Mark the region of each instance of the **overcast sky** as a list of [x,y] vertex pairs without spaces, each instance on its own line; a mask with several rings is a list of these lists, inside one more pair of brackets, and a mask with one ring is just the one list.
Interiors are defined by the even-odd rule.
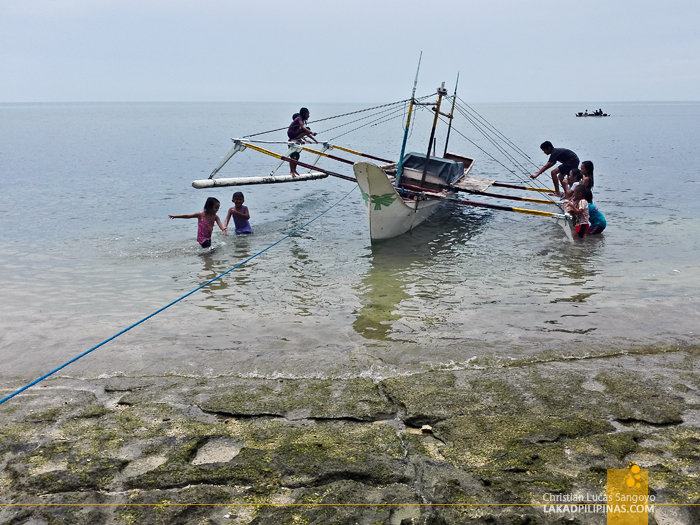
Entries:
[[253,101],[368,102],[397,100],[409,97],[419,53],[424,51],[418,93],[432,92],[443,79],[451,92],[456,75],[460,71],[460,95],[470,102],[700,100],[700,2],[696,0],[557,0],[472,0],[435,2],[412,0],[0,0],[0,102],[115,101]]

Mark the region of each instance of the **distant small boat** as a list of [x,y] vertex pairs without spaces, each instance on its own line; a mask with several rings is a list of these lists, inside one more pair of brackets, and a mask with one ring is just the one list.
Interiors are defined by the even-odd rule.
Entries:
[[574,116],[579,117],[607,117],[612,115],[608,115],[610,114],[600,112],[598,113],[579,112]]

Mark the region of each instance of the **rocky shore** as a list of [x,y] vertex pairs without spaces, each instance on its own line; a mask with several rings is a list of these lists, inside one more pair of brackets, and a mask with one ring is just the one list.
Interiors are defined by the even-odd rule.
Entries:
[[[547,362],[477,370],[440,370],[373,381],[369,378],[342,379],[127,377],[88,380],[62,377],[47,380],[0,406],[0,504],[0,522],[11,524],[95,523],[116,524],[362,524],[429,525],[469,523],[515,525],[560,523],[605,524],[605,514],[546,514],[541,506],[548,494],[604,494],[607,469],[626,467],[632,461],[649,470],[649,487],[657,502],[650,524],[700,524],[700,497],[700,348],[596,359]],[[23,381],[3,379],[2,396],[23,385]]]

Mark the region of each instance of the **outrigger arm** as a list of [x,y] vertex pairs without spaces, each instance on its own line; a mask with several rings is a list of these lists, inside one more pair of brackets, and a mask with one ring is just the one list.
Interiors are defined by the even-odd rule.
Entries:
[[235,154],[247,148],[244,142],[238,139],[232,139],[234,143],[233,147],[227,154],[217,167],[213,171],[210,175],[208,179],[213,179],[214,177],[220,170],[228,161]]
[[[432,199],[440,200],[463,206],[478,207],[538,216],[548,217],[552,219],[563,228],[565,233],[569,240],[573,241],[573,220],[570,214],[564,213],[556,213],[530,209],[505,206],[467,200],[457,199],[451,198],[441,193],[431,191],[427,191],[423,188],[415,186],[407,186],[418,194],[426,196]],[[518,197],[504,196],[498,196],[501,198],[522,200],[532,202],[545,202],[537,200]],[[496,197],[498,195],[475,192],[487,196]]]
[[[299,153],[303,150],[299,144],[289,142],[288,146],[287,157],[288,157],[293,153]],[[284,160],[281,160],[277,166],[271,171],[270,176],[273,176],[275,173],[285,162]]]

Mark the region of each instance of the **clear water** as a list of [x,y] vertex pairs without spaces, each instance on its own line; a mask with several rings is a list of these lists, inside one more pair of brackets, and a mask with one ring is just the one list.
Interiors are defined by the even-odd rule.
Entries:
[[[539,167],[547,160],[537,147],[544,139],[573,150],[596,165],[595,202],[609,221],[605,234],[572,244],[550,219],[503,212],[446,206],[410,234],[372,246],[359,190],[351,193],[330,212],[264,254],[61,371],[59,375],[85,377],[156,374],[272,376],[384,376],[435,367],[469,367],[636,352],[657,352],[683,345],[697,345],[700,322],[700,174],[695,162],[700,156],[700,103],[602,104],[610,119],[574,119],[585,104],[483,105],[474,108],[523,149]],[[300,183],[243,187],[255,234],[247,237],[215,234],[213,251],[202,250],[196,242],[196,220],[169,220],[166,215],[199,212],[207,196],[219,197],[224,218],[234,189],[193,190],[191,180],[206,178],[230,147],[229,137],[285,126],[295,108],[282,104],[175,104],[0,105],[0,346],[1,378],[32,379],[72,358],[268,246],[328,208],[353,189],[352,183],[336,179]],[[387,158],[397,158],[402,134],[401,118],[339,138],[336,143]],[[473,175],[514,181],[503,168],[453,132],[450,151],[477,157]],[[251,176],[269,173],[276,161],[248,150],[233,157],[220,176]],[[425,151],[429,116],[420,112],[409,145],[410,150]],[[312,120],[361,108],[353,105],[312,105]],[[484,148],[488,147],[467,123],[456,127]],[[324,160],[319,165],[351,175],[351,168]],[[311,125],[320,131],[333,126],[333,121]],[[444,139],[444,129],[438,133],[438,150]],[[284,132],[261,138],[284,139]]]

